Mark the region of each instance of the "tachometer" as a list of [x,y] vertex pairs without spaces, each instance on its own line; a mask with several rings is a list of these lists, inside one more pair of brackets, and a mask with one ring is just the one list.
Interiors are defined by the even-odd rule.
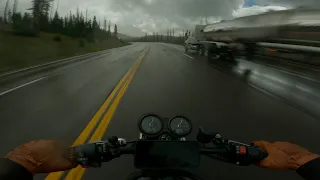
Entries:
[[149,114],[142,117],[139,122],[139,128],[142,133],[148,135],[155,135],[159,134],[162,130],[163,128],[163,124],[162,119],[158,116],[150,114]]
[[192,129],[192,125],[190,121],[186,118],[182,116],[177,116],[172,118],[171,118],[168,124],[168,129],[169,127],[170,132],[178,136],[184,136],[188,135],[191,131]]

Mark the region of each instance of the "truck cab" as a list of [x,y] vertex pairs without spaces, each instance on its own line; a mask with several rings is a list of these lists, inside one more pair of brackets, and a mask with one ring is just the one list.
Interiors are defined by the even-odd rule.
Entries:
[[229,47],[228,43],[222,42],[218,42],[206,39],[203,33],[203,30],[208,26],[206,25],[196,25],[194,29],[186,34],[186,40],[184,45],[185,47],[185,52],[188,53],[190,49],[191,50],[196,51],[200,56],[207,54],[208,58],[211,62],[212,57],[218,57],[221,59],[232,59],[233,61],[233,56],[232,51]]
[[187,53],[190,50],[198,51],[200,46],[203,44],[200,42],[204,41],[204,38],[202,32],[206,25],[196,25],[194,29],[188,33],[186,33],[185,50]]

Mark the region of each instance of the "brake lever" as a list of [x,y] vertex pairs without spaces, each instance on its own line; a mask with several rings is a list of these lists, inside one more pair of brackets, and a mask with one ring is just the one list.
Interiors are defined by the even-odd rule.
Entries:
[[256,163],[262,160],[268,156],[268,154],[259,148],[258,147],[243,143],[223,138],[220,134],[216,132],[210,133],[205,132],[203,127],[199,127],[199,132],[197,137],[197,141],[198,141],[205,144],[209,144],[210,142],[215,146],[220,149],[224,149],[220,153],[213,155],[209,155],[209,157],[217,159],[221,161],[222,161],[234,164],[244,166]]

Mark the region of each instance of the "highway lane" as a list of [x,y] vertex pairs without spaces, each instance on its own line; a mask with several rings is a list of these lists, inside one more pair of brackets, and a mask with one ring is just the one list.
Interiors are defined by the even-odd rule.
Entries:
[[[251,87],[245,82],[238,78],[239,74],[230,74],[208,65],[204,59],[183,54],[183,47],[174,45],[155,43],[138,43],[124,50],[115,49],[111,55],[106,55],[99,59],[49,73],[47,78],[14,91],[0,97],[1,140],[2,146],[0,152],[3,156],[10,148],[29,140],[42,138],[61,139],[71,144],[77,137],[127,71],[141,54],[145,48],[150,47],[148,51],[122,98],[103,138],[105,139],[112,135],[134,140],[138,137],[137,121],[144,113],[153,112],[165,117],[177,115],[185,115],[193,121],[195,129],[187,138],[191,140],[195,138],[197,126],[203,125],[214,131],[218,131],[227,138],[248,142],[262,139],[272,141],[280,140],[291,141],[302,145],[316,152],[320,152],[320,146],[314,140],[319,138],[320,120],[280,100]],[[232,179],[239,178],[268,180],[273,179],[288,179],[297,180],[301,179],[293,172],[286,172],[261,169],[254,167],[238,167],[202,157],[201,167],[193,171],[206,179]],[[101,169],[89,169],[85,171],[83,179],[124,179],[130,173],[134,171],[132,156],[124,156],[109,163],[105,163]],[[36,179],[43,179],[46,175],[40,175]]]
[[[256,56],[252,59],[248,59],[241,57],[236,57],[236,61],[231,63],[222,61],[214,60],[210,65],[222,71],[232,75],[246,82],[250,86],[260,91],[262,91],[276,98],[280,99],[317,118],[320,118],[320,114],[319,110],[320,106],[320,83],[319,79],[320,73],[319,69],[313,67],[300,65],[292,63],[288,63],[281,62],[278,58],[278,64],[275,59],[267,61],[266,59],[262,60],[260,56]],[[191,54],[185,56],[192,56],[201,61],[207,61],[205,57],[197,56],[191,53]],[[183,51],[183,46],[174,46],[178,51]]]
[[142,44],[134,45],[112,50],[104,56],[102,56],[59,68],[52,71],[39,74],[24,78],[12,84],[5,85],[8,87],[20,86],[35,79],[45,78],[37,82],[25,86],[6,94],[0,96],[0,115],[1,123],[0,128],[1,134],[0,141],[3,142],[0,154],[3,155],[11,148],[16,146],[21,143],[35,139],[45,138],[50,139],[58,139],[63,140],[71,144],[78,137],[80,133],[105,100],[122,77],[134,63],[146,46]]
[[[58,65],[57,67],[53,68],[44,68],[39,70],[33,71],[26,73],[25,72],[13,74],[14,75],[4,76],[3,78],[3,74],[0,74],[0,90],[1,94],[15,88],[30,82],[35,81],[44,77],[51,76],[55,74],[78,65],[105,58],[108,56],[112,55],[111,59],[114,59],[109,62],[111,62],[120,58],[126,55],[128,49],[135,51],[135,47],[139,49],[139,45],[135,43],[135,45],[120,47],[121,48],[109,49],[101,53],[101,50],[98,55],[92,56],[89,58],[77,58],[77,60],[68,60],[61,63],[64,65]],[[21,73],[22,75],[23,78],[21,78]],[[72,63],[68,62],[72,61]],[[88,55],[83,55],[86,56]]]

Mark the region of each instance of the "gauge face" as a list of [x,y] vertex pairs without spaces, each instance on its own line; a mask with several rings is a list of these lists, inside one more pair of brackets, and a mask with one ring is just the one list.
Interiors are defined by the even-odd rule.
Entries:
[[143,134],[151,135],[155,135],[161,132],[163,128],[163,124],[161,118],[155,115],[145,115],[140,121],[139,127]]
[[179,116],[172,118],[169,122],[169,130],[173,133],[178,136],[184,136],[188,135],[191,131],[192,127],[192,125],[188,119],[184,117],[180,116]]

